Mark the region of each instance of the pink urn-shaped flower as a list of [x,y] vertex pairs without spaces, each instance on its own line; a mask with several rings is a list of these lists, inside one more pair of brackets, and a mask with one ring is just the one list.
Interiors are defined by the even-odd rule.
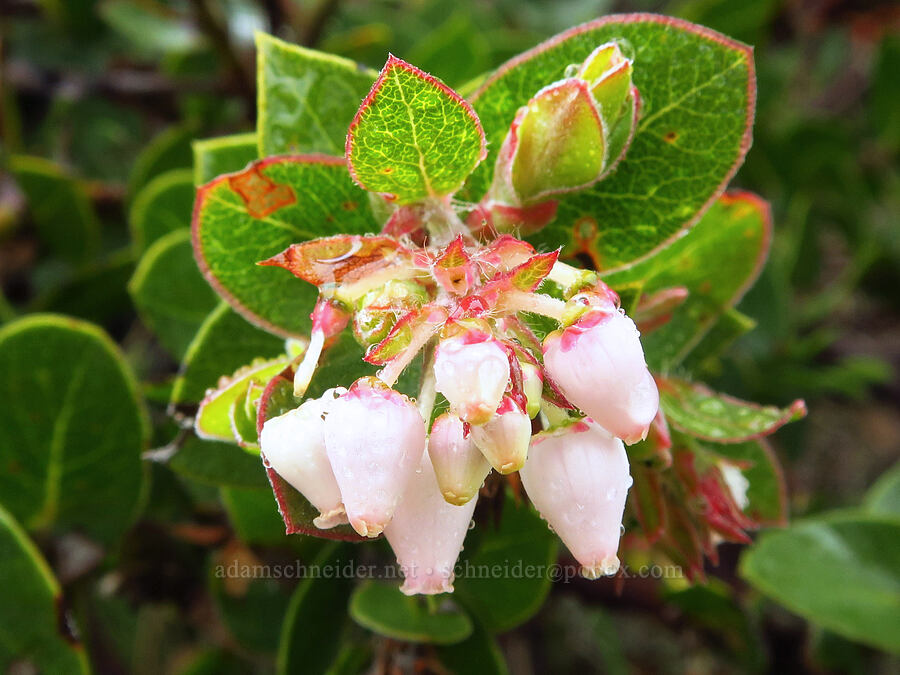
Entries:
[[343,395],[332,403],[325,420],[325,442],[328,457],[341,492],[349,523],[362,536],[377,537],[390,520],[400,499],[419,463],[426,441],[424,420],[409,398],[390,388],[375,378],[361,378]]
[[493,467],[501,474],[509,474],[521,469],[526,460],[532,429],[531,419],[510,396],[505,396],[495,415],[484,425],[472,427],[472,436],[478,447]]
[[483,424],[491,418],[500,403],[510,377],[509,359],[505,350],[491,334],[477,329],[467,329],[441,341],[436,350],[434,368],[436,389],[449,400],[451,410],[464,421],[474,424]]
[[400,590],[407,595],[453,592],[454,567],[472,518],[477,498],[472,499],[462,506],[449,504],[442,495],[428,454],[423,453],[419,467],[409,484],[391,522],[386,526],[384,533],[396,556],[405,580]]
[[582,574],[588,578],[614,574],[619,566],[617,552],[626,497],[632,483],[624,445],[591,420],[586,419],[563,428],[540,433],[533,438],[528,459],[520,474],[526,492],[543,517],[557,533],[569,550],[582,566]]
[[644,439],[659,407],[659,394],[655,383],[646,365],[638,331],[633,321],[609,302],[590,307],[574,324],[548,335],[543,344],[545,371],[564,395],[607,431],[629,444]]
[[434,421],[428,441],[428,451],[441,493],[447,502],[458,506],[468,503],[477,493],[491,469],[490,465],[475,443],[471,432],[466,433],[466,425],[457,417],[450,413],[444,413]]
[[337,395],[346,390],[331,389],[320,398],[306,401],[299,407],[266,421],[260,435],[261,454],[266,462],[285,480],[302,494],[321,513],[313,522],[317,528],[326,529],[347,522],[341,494],[326,452],[323,416]]

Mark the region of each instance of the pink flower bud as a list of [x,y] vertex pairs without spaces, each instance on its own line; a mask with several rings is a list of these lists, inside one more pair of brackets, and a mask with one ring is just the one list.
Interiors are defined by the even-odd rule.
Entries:
[[532,429],[530,417],[508,395],[500,405],[494,417],[482,426],[473,426],[471,431],[474,441],[494,468],[501,474],[509,474],[522,468],[526,460]]
[[523,381],[523,392],[527,400],[526,411],[530,418],[534,418],[540,410],[543,390],[543,376],[540,367],[537,365],[523,361],[521,365]]
[[375,378],[361,378],[352,385],[348,392],[332,403],[325,420],[325,440],[326,448],[351,526],[362,536],[374,537],[379,535],[390,520],[425,448],[425,427],[423,419],[409,398],[391,389]]
[[386,537],[394,552],[405,578],[400,590],[407,595],[420,594],[435,594],[453,591],[454,567],[472,518],[477,498],[462,506],[448,504],[442,496],[428,453],[421,455],[421,463],[409,484],[391,521],[384,530]]
[[440,342],[436,351],[434,367],[436,389],[448,399],[451,410],[463,420],[472,424],[482,424],[490,419],[500,402],[509,380],[510,370],[507,352],[490,334],[477,330],[468,330]]
[[445,412],[434,421],[428,441],[428,450],[440,490],[446,502],[459,506],[467,503],[477,494],[491,468],[489,463],[475,444],[471,433],[466,434],[464,424],[457,416]]
[[537,434],[532,441],[528,459],[520,474],[526,492],[541,514],[582,566],[582,574],[588,578],[614,574],[619,566],[617,552],[626,497],[631,484],[627,457],[623,444],[588,418],[562,429]]
[[330,390],[321,398],[306,401],[298,408],[266,421],[260,435],[261,452],[266,462],[283,478],[303,495],[321,513],[313,522],[319,529],[327,529],[347,522],[340,491],[326,453],[323,415],[337,390]]
[[590,307],[573,325],[548,335],[543,344],[545,371],[564,395],[610,433],[630,444],[645,438],[659,405],[659,394],[655,383],[647,368],[637,329],[631,319],[612,307]]

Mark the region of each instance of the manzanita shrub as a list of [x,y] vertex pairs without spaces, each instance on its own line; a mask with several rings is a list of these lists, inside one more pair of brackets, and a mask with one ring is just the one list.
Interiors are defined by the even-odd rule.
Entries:
[[[453,592],[454,568],[478,503],[542,537],[547,533],[531,507],[557,534],[588,579],[614,574],[632,558],[674,563],[691,579],[703,579],[704,556],[715,562],[718,542],[749,542],[747,531],[785,521],[785,497],[780,468],[764,437],[805,412],[801,400],[784,409],[757,406],[707,389],[691,373],[754,325],[733,307],[757,276],[768,252],[772,226],[767,203],[752,193],[726,189],[750,146],[756,96],[752,48],[703,27],[660,15],[608,16],[562,33],[457,91],[393,55],[378,74],[354,63],[258,35],[258,132],[195,144],[197,193],[192,224],[193,255],[207,280],[223,300],[188,348],[171,405],[177,416],[192,415],[197,437],[238,444],[263,463],[288,533],[358,542],[384,536],[397,557],[407,595]],[[193,415],[199,385],[215,366],[247,351],[256,344],[260,351],[204,395]],[[235,311],[260,329],[237,328]],[[503,626],[503,605],[488,609]],[[357,616],[367,599],[354,598]]]

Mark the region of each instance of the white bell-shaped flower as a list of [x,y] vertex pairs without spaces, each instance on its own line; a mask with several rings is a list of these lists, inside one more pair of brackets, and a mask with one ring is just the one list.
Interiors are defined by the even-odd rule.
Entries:
[[360,535],[370,537],[378,536],[390,520],[399,501],[425,450],[426,435],[424,421],[412,401],[375,378],[361,378],[343,395],[332,403],[325,419],[325,441],[327,454],[340,490],[349,522]]
[[571,326],[548,335],[543,344],[545,371],[565,396],[610,433],[630,444],[644,439],[659,406],[659,395],[655,382],[646,365],[638,331],[633,321],[614,307],[596,307],[589,310]]
[[476,444],[493,467],[501,474],[507,474],[517,471],[525,464],[532,432],[531,419],[510,396],[506,396],[491,419],[483,425],[472,427],[471,434]]
[[442,496],[428,453],[421,455],[421,462],[399,504],[390,523],[384,528],[385,535],[396,556],[405,580],[400,590],[407,595],[453,592],[454,567],[472,518],[477,498],[472,499],[462,506],[451,505]]
[[434,368],[436,390],[444,395],[449,402],[451,411],[463,420],[472,424],[482,424],[490,419],[500,403],[510,377],[510,368],[507,353],[497,340],[477,330],[469,330],[441,341],[436,350]]
[[620,564],[617,555],[626,496],[632,482],[624,445],[589,418],[560,429],[540,433],[534,436],[527,461],[520,474],[526,493],[544,518],[582,566],[582,575],[591,579],[616,573]]
[[448,503],[456,505],[466,504],[477,494],[491,468],[489,463],[476,445],[471,433],[466,433],[465,424],[457,417],[451,413],[444,413],[434,421],[428,441],[428,451],[441,492]]
[[327,529],[347,522],[340,491],[327,456],[324,435],[324,414],[335,397],[345,390],[331,389],[320,398],[306,401],[299,407],[266,421],[260,435],[261,454],[271,468],[304,496],[321,513],[313,522],[319,529]]

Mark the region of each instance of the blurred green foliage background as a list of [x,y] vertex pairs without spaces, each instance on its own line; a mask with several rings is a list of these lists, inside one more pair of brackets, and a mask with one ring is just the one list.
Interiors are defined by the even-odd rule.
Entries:
[[[389,51],[458,87],[556,32],[606,13],[641,10],[673,14],[714,28],[755,46],[759,89],[754,145],[734,184],[755,191],[773,202],[776,234],[768,267],[739,308],[759,323],[722,358],[702,365],[707,380],[717,389],[764,403],[782,404],[805,397],[810,415],[781,432],[774,442],[786,469],[793,518],[859,504],[865,492],[897,461],[900,448],[900,226],[900,113],[900,10],[894,3],[811,0],[696,0],[609,2],[602,0],[407,0],[221,0],[8,0],[3,4],[0,109],[3,171],[0,190],[0,324],[31,312],[59,312],[99,323],[120,343],[154,407],[154,447],[168,443],[177,431],[164,412],[168,384],[178,365],[178,340],[163,346],[139,318],[127,288],[142,248],[134,239],[142,188],[191,170],[191,140],[253,129],[255,109],[253,32],[258,29],[379,68]],[[289,595],[268,590],[215,589],[205,581],[208,551],[234,545],[216,488],[185,481],[164,464],[150,463],[154,482],[140,522],[127,534],[113,564],[92,559],[61,572],[66,555],[59,541],[39,541],[73,603],[97,672],[265,672],[274,667],[279,625]],[[749,589],[734,576],[739,549],[728,546],[706,589],[674,589],[649,580],[630,581],[619,595],[608,584],[558,584],[542,611],[527,624],[499,638],[511,672],[897,672],[893,658],[811,625]],[[189,195],[172,195],[172,205],[191,201]],[[101,594],[104,583],[123,592]],[[173,207],[171,218],[188,217]]]

